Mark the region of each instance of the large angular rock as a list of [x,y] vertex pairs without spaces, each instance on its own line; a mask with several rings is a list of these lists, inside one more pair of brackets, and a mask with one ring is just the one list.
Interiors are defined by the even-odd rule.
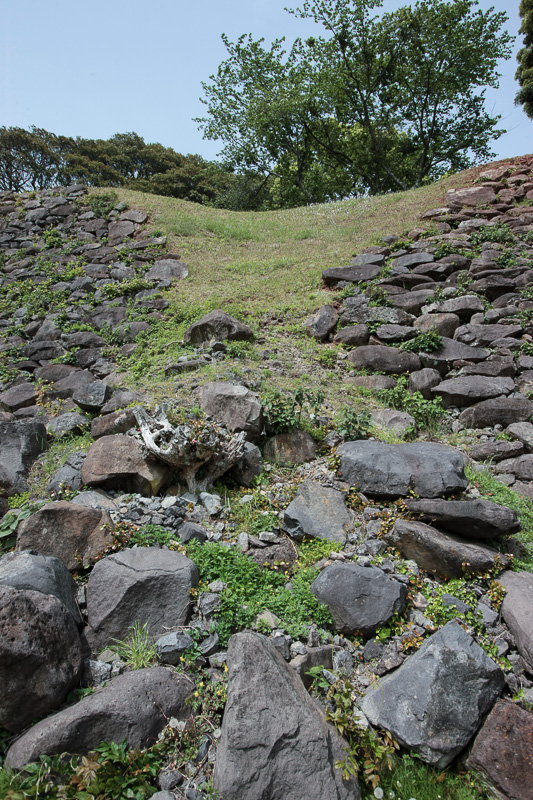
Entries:
[[483,348],[478,348],[467,345],[442,336],[441,347],[437,350],[427,353],[420,353],[420,359],[424,367],[438,370],[440,374],[444,376],[452,367],[455,360],[463,360],[477,362],[486,360],[490,355],[490,350]]
[[138,621],[141,625],[147,622],[150,633],[155,636],[160,635],[164,626],[171,628],[186,624],[190,615],[191,603],[190,590],[198,584],[198,572],[194,562],[178,552],[151,547],[128,549],[104,558],[96,564],[91,573],[87,587],[88,637],[93,649],[101,648],[110,643],[112,639],[124,639],[130,627]]
[[35,550],[43,554],[61,559],[71,572],[93,565],[113,541],[112,533],[114,529],[113,523],[107,512],[89,508],[65,501],[48,503],[21,523],[18,530],[17,545],[18,550]]
[[423,333],[435,330],[442,336],[452,338],[456,330],[460,325],[460,319],[456,314],[450,313],[432,313],[425,314],[417,318],[413,323],[414,328]]
[[100,438],[90,447],[82,469],[82,483],[87,486],[121,490],[125,492],[135,492],[147,496],[156,495],[168,479],[169,470],[167,466],[144,456],[139,443],[135,440],[124,435],[118,434],[111,436],[104,436]]
[[8,411],[14,412],[19,409],[29,407],[36,403],[38,396],[35,383],[24,382],[16,385],[0,393],[0,408],[4,408]]
[[408,520],[398,519],[390,532],[386,534],[386,539],[389,544],[399,550],[405,558],[413,560],[425,571],[448,579],[462,577],[466,571],[477,574],[482,574],[497,567],[504,568],[508,563],[508,559],[492,548],[465,540],[451,534],[445,534],[426,524]]
[[25,492],[27,488],[27,475],[31,466],[35,460],[47,447],[47,440],[46,427],[42,422],[30,421],[0,422],[0,492],[8,497]]
[[35,717],[55,710],[78,681],[82,667],[82,648],[76,624],[66,606],[53,595],[45,595],[38,591],[18,589],[5,585],[0,585],[0,686],[0,726],[14,732],[20,731]]
[[314,481],[306,480],[299,486],[296,496],[284,512],[283,523],[283,529],[294,539],[301,540],[307,537],[322,539],[345,544],[347,535],[353,528],[351,515],[345,504],[342,493],[334,489],[324,487]]
[[447,205],[453,208],[468,206],[473,207],[495,202],[497,197],[492,187],[480,185],[478,186],[447,191],[446,196],[446,201]]
[[400,668],[390,675],[382,678],[379,687],[369,690],[360,706],[373,726],[387,729],[402,746],[419,754],[422,760],[441,769],[447,766],[468,743],[477,730],[483,718],[492,706],[504,685],[503,672],[457,623],[452,621],[430,637]]
[[322,278],[326,286],[334,285],[340,281],[343,281],[356,283],[371,280],[379,275],[384,258],[379,256],[373,258],[382,259],[376,263],[376,260],[366,264],[351,265],[343,267],[338,267],[328,268],[322,272]]
[[152,745],[170,718],[185,719],[190,713],[185,701],[194,687],[190,680],[183,674],[176,674],[163,667],[136,670],[116,677],[107,684],[73,705],[36,724],[13,744],[7,753],[6,762],[12,769],[20,769],[28,763],[39,760],[39,756],[65,753],[85,754],[99,745],[102,741],[119,743],[126,739],[130,748],[138,748]]
[[336,327],[338,320],[338,314],[335,308],[330,305],[325,305],[314,314],[306,320],[305,324],[309,335],[319,341],[325,340],[328,336]]
[[301,680],[267,639],[257,634],[246,632],[231,637],[228,650],[228,665],[229,669],[228,696],[217,753],[214,776],[214,788],[220,800],[298,800],[304,797],[308,800],[359,800],[360,792],[355,778],[343,781],[341,771],[334,766],[335,761],[345,759],[345,742],[333,728],[326,724],[322,713],[307,692]]
[[533,454],[529,453],[517,457],[503,460],[499,463],[495,469],[496,473],[513,473],[518,480],[529,481],[533,480]]
[[90,412],[99,412],[111,396],[111,390],[107,384],[103,382],[93,382],[95,383],[85,385],[74,392],[72,399],[82,410]]
[[525,397],[516,395],[512,397],[501,397],[482,401],[462,412],[459,417],[459,421],[466,427],[473,428],[484,428],[498,424],[505,426],[518,421],[529,421],[533,413],[533,403]]
[[56,557],[43,555],[35,551],[28,550],[20,552],[9,552],[0,558],[0,584],[19,589],[37,591],[45,595],[52,595],[62,602],[78,626],[82,621],[76,599],[77,588],[75,583],[64,563]]
[[533,616],[531,612],[533,605],[533,574],[529,572],[515,572],[507,571],[499,579],[500,583],[504,586],[507,591],[502,607],[502,615],[516,641],[518,650],[533,672]]
[[135,408],[129,408],[127,409],[120,409],[111,413],[96,417],[92,420],[91,427],[91,435],[93,439],[97,439],[101,437],[125,433],[136,425]]
[[275,463],[290,464],[298,464],[315,459],[316,453],[316,445],[314,439],[305,431],[299,429],[285,433],[278,434],[268,439],[264,448],[264,458]]
[[530,795],[533,784],[533,714],[509,702],[498,700],[476,738],[466,765],[471,770],[480,773],[484,780],[490,785],[497,796],[506,800],[524,800]]
[[178,280],[185,279],[188,275],[188,268],[186,264],[176,259],[167,259],[156,260],[153,265],[144,276],[146,280],[159,280],[163,279]]
[[408,591],[405,585],[389,577],[378,567],[362,567],[356,564],[333,563],[322,571],[312,584],[311,591],[323,603],[327,605],[333,618],[336,630],[349,635],[360,633],[366,638],[373,636],[378,628],[386,623],[395,613],[403,611]]
[[427,499],[417,500],[407,499],[406,505],[409,512],[413,517],[423,522],[433,524],[444,530],[469,539],[491,539],[495,537],[507,536],[520,530],[520,525],[516,511],[509,508],[486,500],[459,500]]
[[209,382],[200,387],[197,391],[202,408],[207,414],[223,424],[232,432],[244,431],[250,440],[259,438],[262,432],[263,424],[263,419],[261,403],[258,395],[241,385],[227,382]]
[[348,359],[355,369],[369,369],[387,374],[398,374],[406,372],[413,372],[419,370],[421,366],[419,357],[414,353],[397,348],[378,345],[367,345],[356,348],[348,354]]
[[409,314],[401,309],[378,306],[374,307],[363,305],[351,305],[348,300],[342,310],[341,322],[343,325],[350,324],[359,324],[377,322],[383,324],[411,325],[414,319],[413,315]]
[[343,479],[351,485],[355,485],[363,492],[372,496],[388,498],[407,497],[411,490],[421,497],[439,497],[463,490],[469,485],[464,473],[464,461],[462,456],[450,448],[438,444],[422,442],[389,445],[376,441],[352,441],[340,445],[337,452],[341,459],[340,471]]
[[484,313],[484,308],[483,301],[476,294],[464,295],[446,300],[442,302],[437,306],[440,313],[452,313],[457,315],[462,321],[469,320],[474,313]]
[[458,341],[471,345],[485,347],[497,340],[503,338],[520,336],[523,330],[521,324],[468,324],[456,329],[454,338]]
[[515,384],[511,378],[503,377],[499,378],[476,375],[457,377],[443,381],[431,390],[434,395],[441,398],[444,407],[456,406],[462,408],[484,400],[508,395],[515,390]]
[[191,325],[184,333],[184,341],[194,344],[198,344],[212,339],[223,340],[240,340],[251,341],[254,337],[253,331],[242,323],[220,310],[214,310],[206,315],[196,322]]

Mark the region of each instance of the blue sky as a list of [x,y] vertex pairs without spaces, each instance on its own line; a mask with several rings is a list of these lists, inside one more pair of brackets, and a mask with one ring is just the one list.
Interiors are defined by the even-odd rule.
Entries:
[[[232,41],[241,34],[250,32],[269,41],[284,34],[289,40],[312,33],[313,23],[295,19],[284,11],[285,4],[298,5],[287,0],[197,0],[189,3],[181,0],[35,0],[0,0],[0,125],[27,127],[33,124],[59,134],[92,138],[107,138],[118,132],[135,131],[148,142],[159,142],[183,153],[197,153],[213,159],[222,145],[204,140],[192,118],[203,114],[201,81],[207,81],[227,53],[219,37],[224,31]],[[499,158],[533,152],[533,123],[513,102],[517,89],[514,77],[517,62],[514,57],[500,66],[502,77],[499,90],[487,92],[489,110],[503,115],[501,124],[509,132],[492,145]],[[510,18],[506,26],[514,36],[519,28],[518,0],[481,0],[480,7],[506,11]],[[386,11],[408,4],[406,0],[384,0]]]

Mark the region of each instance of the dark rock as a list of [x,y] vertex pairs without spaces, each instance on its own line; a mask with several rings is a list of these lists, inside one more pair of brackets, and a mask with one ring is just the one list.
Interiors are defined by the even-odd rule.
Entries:
[[182,674],[176,674],[163,667],[156,667],[137,670],[121,675],[73,705],[36,724],[13,744],[6,757],[6,762],[12,769],[20,769],[30,762],[37,761],[41,755],[50,755],[64,753],[85,754],[99,745],[103,741],[119,743],[126,739],[130,749],[151,746],[170,718],[185,719],[191,714],[185,702],[194,687],[190,680]]
[[0,585],[0,681],[2,688],[0,695],[0,725],[10,731],[19,732],[36,716],[48,713],[56,709],[76,684],[82,669],[82,648],[76,625],[65,605],[53,595]]
[[338,314],[335,308],[330,305],[325,305],[314,314],[306,320],[305,324],[309,335],[318,341],[322,341],[326,339],[331,332],[335,329],[338,321]]
[[319,647],[311,647],[307,649],[307,653],[297,656],[290,661],[290,665],[302,679],[305,687],[309,690],[313,681],[312,677],[308,674],[309,670],[318,666],[330,670],[333,668],[332,645]]
[[132,406],[136,404],[142,404],[147,401],[147,396],[139,392],[131,391],[123,391],[119,390],[114,392],[111,398],[101,409],[101,414],[107,415],[122,409],[128,410],[126,406]]
[[373,726],[387,729],[402,746],[419,754],[424,761],[442,769],[466,746],[478,728],[484,716],[492,706],[504,685],[502,671],[459,625],[452,621],[430,637],[398,670],[382,679],[378,687],[369,690],[362,703],[362,710]]
[[452,406],[462,407],[470,406],[479,401],[508,395],[516,389],[512,378],[496,378],[479,375],[457,377],[443,381],[431,390],[434,395],[441,398],[444,408]]
[[19,525],[17,539],[17,549],[22,550],[30,549],[61,559],[70,571],[76,571],[94,564],[112,542],[114,526],[107,512],[84,507],[71,502],[59,501],[46,504]]
[[341,458],[340,471],[343,479],[363,492],[372,496],[388,498],[407,497],[411,490],[422,497],[437,497],[464,490],[469,485],[464,475],[464,462],[462,456],[450,448],[435,443],[417,442],[406,444],[389,445],[376,441],[356,441],[344,443],[337,451]]
[[322,539],[343,544],[346,542],[347,533],[353,530],[352,517],[345,504],[343,494],[335,489],[327,488],[314,481],[306,480],[299,487],[294,499],[286,509],[284,513],[282,528],[293,538],[301,541],[306,537]]
[[245,451],[243,455],[232,468],[228,474],[240,486],[248,487],[252,486],[254,479],[262,473],[263,467],[263,462],[261,452],[257,446],[249,442],[245,442]]
[[400,551],[405,558],[413,560],[423,569],[432,574],[445,577],[446,579],[462,577],[466,571],[476,574],[482,574],[497,567],[505,567],[509,560],[492,548],[471,542],[453,535],[443,533],[430,526],[420,522],[398,519],[392,529],[385,537],[388,543]]
[[[518,422],[510,425],[506,428],[505,433],[511,436],[519,441],[512,444],[522,443],[526,447],[529,452],[533,451],[533,425],[528,422]],[[519,452],[515,455],[521,455]]]
[[487,442],[475,446],[468,451],[468,455],[473,459],[477,461],[491,460],[494,464],[506,459],[513,458],[522,455],[524,451],[524,446],[519,442],[511,442],[503,440],[501,441]]
[[356,564],[333,563],[325,568],[311,585],[311,590],[319,601],[326,604],[333,618],[336,630],[349,635],[360,634],[366,638],[373,636],[378,628],[385,624],[394,614],[403,611],[408,591],[405,585],[389,577],[378,567],[362,567]]
[[93,412],[99,412],[111,396],[111,390],[107,384],[102,382],[95,382],[91,384],[87,384],[76,391],[72,396],[73,401],[84,411]]
[[333,764],[344,757],[344,742],[334,729],[325,723],[322,713],[307,692],[301,680],[267,639],[257,634],[246,632],[231,637],[228,650],[229,681],[228,695],[217,752],[214,776],[214,788],[221,800],[261,798],[265,800],[301,800],[302,796],[310,800],[359,800],[360,792],[355,779],[343,780],[341,772]]
[[70,455],[66,460],[64,464],[54,475],[46,488],[49,495],[57,494],[66,488],[76,492],[80,488],[81,482],[81,469],[86,456],[85,452],[79,451]]
[[113,638],[123,639],[132,625],[138,621],[141,625],[146,622],[152,635],[161,635],[164,626],[169,627],[184,625],[188,621],[191,605],[190,590],[198,584],[198,572],[194,563],[183,554],[153,547],[139,548],[125,550],[102,559],[93,567],[87,587],[88,637],[92,648],[100,648],[110,643]]
[[182,543],[186,543],[192,540],[195,540],[202,544],[207,540],[208,536],[204,528],[197,524],[192,522],[184,522],[179,529],[179,536]]
[[[328,268],[322,272],[322,278],[327,287],[342,281],[355,283],[372,280],[378,276],[381,270],[381,265],[384,260],[382,256],[379,263],[372,262],[365,264],[354,265],[341,267]],[[381,258],[378,256],[373,258]]]
[[520,524],[516,512],[510,508],[485,500],[451,500],[433,499],[415,500],[408,499],[405,503],[410,514],[424,522],[434,524],[440,528],[460,536],[477,539],[488,539],[500,536],[507,536],[520,530]]
[[486,360],[490,355],[490,351],[484,348],[477,348],[469,346],[443,336],[440,348],[429,353],[420,353],[420,359],[424,367],[437,369],[441,375],[445,375],[451,368],[454,361],[461,360],[476,362]]
[[88,417],[76,412],[68,412],[53,418],[49,421],[46,427],[47,433],[55,438],[61,438],[72,435],[79,435],[89,428],[91,422]]
[[334,335],[333,342],[336,344],[341,344],[358,347],[367,344],[369,337],[369,330],[367,325],[363,324],[358,324],[356,325],[348,326],[341,329]]
[[249,439],[256,439],[261,436],[263,425],[263,417],[261,403],[258,395],[241,385],[224,382],[208,382],[195,391],[199,397],[201,407],[207,414],[223,424],[232,432],[239,432],[244,431]]
[[392,297],[390,301],[394,307],[402,309],[408,313],[413,314],[418,314],[423,306],[434,296],[434,289],[420,289],[407,292],[403,294]]
[[312,460],[316,457],[316,446],[312,437],[306,432],[302,430],[295,430],[290,432],[275,435],[267,441],[264,450],[264,455],[265,459],[276,463],[297,464]]
[[471,345],[484,347],[488,346],[496,340],[506,337],[513,337],[520,336],[523,331],[521,324],[469,324],[458,328],[455,332],[454,338],[458,341]]
[[155,461],[146,459],[138,442],[124,435],[117,434],[113,436],[104,436],[100,438],[90,447],[82,469],[82,483],[87,486],[96,486],[105,489],[118,489],[128,492],[137,492],[146,496],[157,494],[168,478],[168,470],[167,466]]
[[180,261],[173,259],[161,259],[155,262],[145,275],[145,280],[159,280],[163,279],[180,280],[186,278],[188,275],[188,268],[186,264]]
[[433,399],[433,394],[430,390],[441,382],[441,375],[436,369],[425,368],[418,371],[412,372],[409,377],[409,382],[408,386],[410,393],[419,392],[426,399]]
[[13,412],[19,409],[28,407],[33,405],[37,402],[38,394],[36,388],[36,384],[32,383],[20,383],[1,393],[0,394],[0,406],[4,407],[7,411]]
[[411,269],[420,265],[425,264],[433,263],[435,257],[431,254],[426,252],[421,252],[417,253],[413,253],[401,256],[393,260],[392,265],[393,268],[404,267]]
[[23,590],[37,591],[45,595],[52,595],[62,602],[69,612],[77,625],[81,625],[81,618],[76,599],[77,587],[64,563],[57,558],[43,555],[35,551],[9,552],[0,558],[0,584]]
[[414,418],[408,413],[391,409],[377,409],[371,413],[372,424],[379,428],[392,431],[399,436],[403,437],[409,432],[416,431],[416,423]]
[[25,492],[27,488],[27,475],[31,466],[37,457],[47,449],[47,437],[45,425],[41,422],[32,421],[0,422],[0,489],[4,495],[8,497]]
[[65,355],[66,352],[62,345],[57,341],[53,340],[54,341],[33,341],[29,343],[22,348],[22,353],[25,358],[39,362],[42,361],[47,361]]
[[93,439],[98,439],[104,436],[110,436],[126,432],[136,425],[135,408],[129,408],[127,409],[120,409],[112,413],[107,414],[94,418],[91,423],[91,435]]
[[155,644],[159,661],[162,663],[175,666],[179,665],[183,652],[194,646],[194,641],[190,635],[184,632],[171,632],[159,638]]
[[341,321],[342,325],[351,324],[365,324],[375,322],[383,324],[411,325],[414,319],[413,315],[409,314],[401,309],[382,307],[372,307],[364,305],[351,305],[347,299],[342,311]]
[[530,670],[533,671],[533,617],[531,613],[533,601],[533,574],[529,572],[516,572],[506,571],[498,580],[507,591],[502,607],[503,618],[515,639],[518,650],[529,666]]
[[469,320],[474,313],[484,313],[484,306],[482,301],[476,294],[465,295],[449,299],[442,302],[437,306],[440,313],[452,313],[458,316],[461,321]]
[[377,345],[368,345],[357,348],[349,353],[348,358],[355,369],[369,369],[387,374],[398,374],[406,372],[413,372],[420,369],[420,360],[416,354],[403,350],[397,348]]
[[127,319],[127,308],[120,306],[105,308],[92,314],[90,318],[90,322],[97,330],[101,330],[109,326],[111,329],[115,329],[118,325]]
[[522,396],[515,396],[511,397],[500,397],[483,401],[474,406],[463,411],[459,417],[459,421],[466,427],[473,428],[481,428],[493,426],[497,424],[505,426],[518,421],[529,421],[533,413],[533,402]]
[[214,310],[203,317],[198,321],[192,324],[184,333],[184,340],[189,343],[198,344],[211,339],[222,340],[240,340],[251,341],[254,337],[252,330],[242,323],[220,310]]
[[54,383],[53,386],[46,388],[44,395],[45,400],[68,399],[78,390],[83,386],[94,382],[94,377],[90,371],[86,370],[73,369],[64,377]]
[[489,784],[498,796],[507,800],[524,800],[529,796],[533,782],[533,714],[509,702],[498,700],[475,739],[469,758],[466,763],[467,768],[481,774],[485,782]]

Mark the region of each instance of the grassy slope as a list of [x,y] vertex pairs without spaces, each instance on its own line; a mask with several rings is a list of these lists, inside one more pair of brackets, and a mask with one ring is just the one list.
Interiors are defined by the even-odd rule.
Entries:
[[[281,361],[287,384],[317,382],[329,387],[332,401],[335,394],[333,386],[341,389],[343,381],[326,369],[329,365],[317,356],[325,351],[308,338],[302,324],[308,315],[324,304],[335,300],[335,294],[322,288],[321,273],[326,267],[348,265],[352,256],[384,235],[404,233],[420,224],[420,214],[430,208],[443,205],[447,189],[467,185],[479,170],[475,169],[445,179],[436,184],[407,192],[273,212],[234,212],[206,207],[184,201],[120,189],[119,198],[135,208],[142,208],[150,213],[150,228],[167,234],[169,251],[177,252],[189,267],[189,277],[173,289],[170,308],[165,322],[154,328],[141,353],[136,355],[137,384],[151,390],[156,397],[168,393],[175,380],[165,380],[162,367],[185,352],[180,344],[185,328],[208,311],[220,308],[246,322],[259,338],[259,347],[267,348]],[[207,367],[180,380],[183,386],[225,375],[219,364],[216,371]]]

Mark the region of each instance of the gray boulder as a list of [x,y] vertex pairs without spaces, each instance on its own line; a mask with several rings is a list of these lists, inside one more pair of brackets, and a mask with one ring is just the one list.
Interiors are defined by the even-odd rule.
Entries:
[[0,584],[23,590],[37,591],[47,595],[52,595],[62,602],[67,609],[78,626],[82,624],[81,618],[76,599],[77,588],[75,583],[64,563],[56,557],[43,555],[35,551],[28,550],[19,552],[10,552],[0,558]]
[[387,374],[398,374],[406,372],[412,372],[420,370],[420,360],[416,354],[397,348],[380,345],[367,345],[356,348],[349,353],[348,358],[355,369],[369,369]]
[[64,753],[84,754],[97,747],[103,741],[119,743],[125,739],[131,748],[151,746],[170,718],[185,719],[190,712],[185,703],[193,688],[193,684],[183,675],[178,675],[163,667],[157,667],[133,671],[116,677],[108,684],[71,706],[36,724],[13,744],[7,753],[6,762],[12,769],[20,769],[30,762],[37,761],[41,755],[50,755]]
[[47,503],[18,526],[17,545],[18,550],[32,549],[44,554],[54,556],[61,559],[70,571],[75,571],[92,565],[112,543],[114,526],[110,517],[105,511],[86,507],[63,501]]
[[485,715],[491,708],[504,685],[503,672],[457,623],[452,621],[432,636],[394,673],[381,679],[380,685],[367,693],[361,705],[362,710],[373,726],[388,729],[401,746],[418,753],[424,761],[441,769],[447,766],[468,743],[479,727]]
[[330,305],[325,305],[314,314],[306,320],[305,325],[310,336],[318,341],[322,341],[326,339],[330,333],[334,330],[338,322],[338,314],[335,308]]
[[405,558],[413,560],[423,569],[432,574],[442,576],[448,579],[462,577],[466,569],[471,573],[481,574],[498,567],[503,568],[508,564],[508,559],[492,548],[465,540],[451,534],[445,534],[426,524],[408,520],[398,519],[390,532],[386,534],[386,539],[389,544],[399,550]]
[[533,574],[529,572],[515,572],[507,571],[498,579],[507,591],[502,607],[502,615],[516,641],[517,647],[520,653],[529,666],[530,670],[533,670],[533,616],[531,612],[533,605]]
[[199,397],[201,407],[207,414],[226,426],[232,432],[245,432],[248,439],[256,439],[261,436],[263,425],[263,419],[261,403],[258,395],[241,385],[227,382],[209,382],[197,389],[196,393]]
[[481,401],[476,405],[463,411],[459,417],[459,421],[466,427],[475,428],[484,428],[498,424],[505,426],[518,421],[529,421],[533,413],[533,403],[525,397],[519,395],[511,397],[502,397]]
[[514,510],[486,500],[454,500],[432,499],[413,500],[407,499],[406,504],[410,514],[423,522],[437,525],[437,527],[468,539],[489,539],[500,536],[507,536],[520,530],[520,525],[517,514]]
[[242,323],[220,310],[214,310],[206,315],[196,322],[191,325],[184,333],[184,340],[189,343],[198,344],[212,339],[221,340],[240,340],[251,341],[254,337],[253,331]]
[[306,431],[300,430],[295,430],[285,433],[277,434],[268,440],[264,448],[264,456],[267,460],[278,463],[293,464],[298,464],[315,459],[316,453],[316,445],[314,439]]
[[81,483],[81,469],[86,455],[84,451],[79,451],[72,454],[68,457],[63,465],[54,475],[46,488],[48,495],[54,495],[64,489],[69,489],[76,492],[80,487]]
[[328,268],[322,272],[322,278],[327,287],[342,281],[357,283],[358,282],[371,280],[379,275],[384,260],[383,256],[368,256],[373,258],[373,261],[342,267],[336,267]]
[[88,639],[93,649],[101,648],[110,643],[112,639],[125,639],[129,628],[137,622],[141,624],[148,623],[149,632],[155,636],[161,634],[164,626],[169,628],[186,624],[190,615],[191,603],[190,590],[198,584],[198,572],[194,562],[178,552],[151,547],[128,549],[104,558],[96,564],[91,573],[87,587]]
[[47,438],[46,427],[42,422],[30,421],[0,422],[0,490],[4,495],[9,497],[16,494],[21,494],[27,490],[27,475],[31,466],[37,457],[47,449]]
[[35,717],[55,710],[78,681],[83,663],[81,643],[76,624],[71,614],[63,603],[54,596],[35,591],[14,588],[7,585],[0,585],[0,684],[2,688],[0,695],[0,726],[14,732],[20,731]]
[[472,375],[449,379],[440,383],[432,389],[433,395],[440,397],[445,408],[452,406],[467,407],[484,400],[508,395],[516,389],[513,379],[506,377],[499,378],[477,375]]
[[99,412],[106,403],[111,398],[111,389],[105,382],[95,382],[90,384],[87,384],[79,389],[73,394],[72,399],[82,410],[90,412]]
[[344,501],[343,494],[335,489],[324,487],[314,481],[306,480],[299,486],[296,496],[284,512],[283,523],[282,527],[293,539],[301,540],[305,537],[322,539],[343,544],[346,542],[347,533],[353,530],[352,517]]
[[490,350],[484,348],[474,347],[464,344],[443,336],[440,348],[429,353],[420,353],[420,359],[424,367],[437,369],[443,377],[452,367],[454,361],[459,360],[464,360],[474,362],[484,361],[491,355]]
[[340,445],[337,452],[341,459],[340,470],[342,478],[350,484],[358,487],[363,493],[378,497],[391,498],[406,497],[411,490],[422,497],[437,497],[464,490],[469,483],[464,475],[464,461],[462,456],[450,448],[438,444],[422,442],[390,445],[375,441],[352,441]]
[[500,461],[495,469],[495,473],[513,473],[519,480],[528,481],[533,480],[533,454],[528,454],[530,453],[513,458],[507,459]]
[[408,590],[405,585],[389,577],[377,567],[362,567],[356,564],[333,563],[325,568],[311,585],[311,591],[320,601],[328,606],[337,630],[350,635],[360,632],[365,638],[369,638],[396,613],[404,610]]
[[46,427],[47,433],[54,438],[62,438],[66,436],[80,435],[89,428],[91,421],[88,417],[77,412],[69,412],[53,418],[49,421]]
[[345,758],[345,742],[332,727],[326,724],[322,712],[308,694],[301,680],[267,638],[246,631],[231,637],[228,650],[228,664],[229,670],[228,695],[217,752],[214,775],[214,788],[221,800],[300,800],[304,797],[308,800],[360,800],[360,791],[355,779],[343,780],[341,771],[334,766],[335,761]]
[[167,466],[145,456],[139,442],[124,435],[119,434],[112,436],[102,436],[90,447],[82,468],[82,483],[86,486],[107,489],[117,489],[127,492],[137,492],[146,496],[157,494],[167,480],[169,471]]

